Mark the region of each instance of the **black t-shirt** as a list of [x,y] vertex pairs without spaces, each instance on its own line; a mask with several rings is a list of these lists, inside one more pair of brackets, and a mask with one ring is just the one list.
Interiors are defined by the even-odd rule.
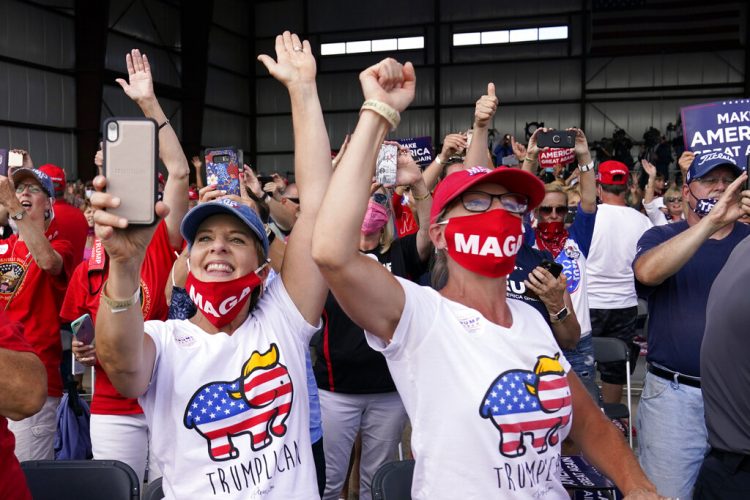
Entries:
[[[396,390],[383,355],[370,348],[365,340],[364,331],[353,322],[343,311],[330,292],[325,305],[323,316],[324,324],[322,332],[314,338],[313,344],[317,355],[313,369],[318,387],[325,390],[337,392],[361,394],[391,392]],[[413,280],[417,280],[426,270],[427,264],[420,261],[416,243],[416,233],[395,240],[387,252],[381,254],[378,249],[367,253],[374,256],[396,276]]]
[[524,282],[532,270],[541,264],[544,259],[552,261],[555,260],[550,252],[536,249],[525,242],[524,243],[516,256],[516,261],[514,269],[507,279],[507,298],[521,301],[535,308],[543,317],[547,323],[551,325],[549,314],[546,307],[536,294],[526,289]]

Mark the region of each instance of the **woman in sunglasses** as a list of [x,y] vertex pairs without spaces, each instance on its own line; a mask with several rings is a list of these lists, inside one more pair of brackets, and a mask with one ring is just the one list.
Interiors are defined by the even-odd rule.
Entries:
[[[324,310],[325,326],[314,345],[317,353],[314,371],[319,391],[323,428],[326,471],[326,487],[323,499],[338,500],[348,471],[353,444],[357,434],[361,433],[360,485],[359,498],[365,500],[371,499],[371,482],[375,472],[385,462],[396,459],[407,415],[383,355],[367,345],[363,331],[346,313],[333,295],[329,293]],[[366,213],[359,229],[358,250],[397,277],[417,281],[427,270],[427,264],[432,248],[428,232],[429,194],[420,170],[407,148],[399,147],[397,167],[397,184],[410,187],[415,202],[420,231],[394,240],[394,226],[389,208],[391,199],[380,186],[368,199]]]
[[683,207],[681,190],[675,187],[671,187],[665,192],[663,197],[656,197],[655,193],[656,189],[655,185],[657,173],[656,167],[644,159],[641,161],[643,168],[649,176],[644,193],[643,204],[647,215],[651,221],[655,226],[665,225],[683,220]]
[[[534,175],[519,169],[473,167],[448,175],[435,189],[430,216],[429,236],[445,266],[445,285],[439,292],[393,276],[377,262],[358,252],[361,224],[369,199],[369,185],[377,152],[386,134],[400,123],[400,116],[414,97],[416,84],[413,66],[386,59],[359,74],[365,101],[345,156],[335,171],[317,218],[313,240],[313,257],[345,313],[364,329],[368,345],[383,353],[413,426],[412,447],[416,461],[411,492],[414,499],[471,498],[568,498],[559,478],[560,442],[570,433],[592,463],[610,477],[628,498],[657,498],[653,485],[646,478],[619,432],[608,422],[571,370],[543,318],[526,304],[506,300],[506,278],[512,270],[523,238],[521,216],[543,202],[544,186]],[[480,121],[475,113],[474,140],[485,145],[489,119]],[[497,106],[493,85],[490,94],[493,108]]]

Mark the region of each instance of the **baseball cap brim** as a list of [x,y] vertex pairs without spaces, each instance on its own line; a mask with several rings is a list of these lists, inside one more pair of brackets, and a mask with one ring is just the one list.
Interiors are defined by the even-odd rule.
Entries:
[[[529,201],[528,208],[529,212],[536,208],[543,201],[545,194],[545,188],[543,183],[535,176],[529,172],[517,168],[503,167],[498,167],[486,174],[469,176],[467,180],[459,186],[455,187],[455,191],[441,201],[440,206],[436,208],[431,215],[431,223],[435,222],[439,214],[454,200],[464,192],[476,185],[486,183],[501,185],[511,192],[526,195]],[[437,187],[433,200],[438,199],[437,191],[443,188],[451,189],[446,183],[448,176]],[[463,171],[450,174],[453,175],[462,175]]]
[[189,246],[192,246],[194,240],[198,229],[205,219],[214,215],[225,214],[231,215],[240,219],[262,243],[265,255],[268,256],[269,246],[268,239],[262,221],[255,211],[248,207],[246,210],[239,210],[221,201],[214,201],[205,203],[198,205],[189,211],[183,219],[180,229],[183,238],[187,241]]

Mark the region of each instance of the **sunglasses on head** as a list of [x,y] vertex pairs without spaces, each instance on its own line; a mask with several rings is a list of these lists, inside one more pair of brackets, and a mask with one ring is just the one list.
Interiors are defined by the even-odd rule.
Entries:
[[553,212],[557,215],[563,216],[567,214],[570,208],[566,205],[562,205],[560,206],[539,206],[539,212],[541,215],[548,216],[552,214]]

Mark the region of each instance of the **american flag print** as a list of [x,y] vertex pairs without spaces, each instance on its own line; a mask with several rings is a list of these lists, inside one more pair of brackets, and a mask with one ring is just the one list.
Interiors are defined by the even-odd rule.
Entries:
[[210,382],[200,387],[192,396],[185,410],[184,423],[186,428],[195,430],[207,440],[209,457],[215,461],[224,461],[239,457],[239,450],[232,444],[232,438],[242,434],[250,434],[252,450],[257,452],[270,445],[274,436],[279,437],[283,436],[287,429],[285,422],[290,414],[293,397],[293,385],[287,368],[278,361],[279,357],[277,345],[272,343],[270,348],[262,354],[256,350],[243,366],[242,375],[233,381]]
[[494,380],[484,396],[479,408],[480,416],[491,420],[500,433],[499,451],[504,456],[511,458],[523,456],[530,444],[539,453],[545,453],[549,446],[555,446],[560,440],[558,431],[570,422],[572,410],[572,400],[569,386],[557,352],[554,357],[540,355],[533,371],[516,369],[504,372]]

